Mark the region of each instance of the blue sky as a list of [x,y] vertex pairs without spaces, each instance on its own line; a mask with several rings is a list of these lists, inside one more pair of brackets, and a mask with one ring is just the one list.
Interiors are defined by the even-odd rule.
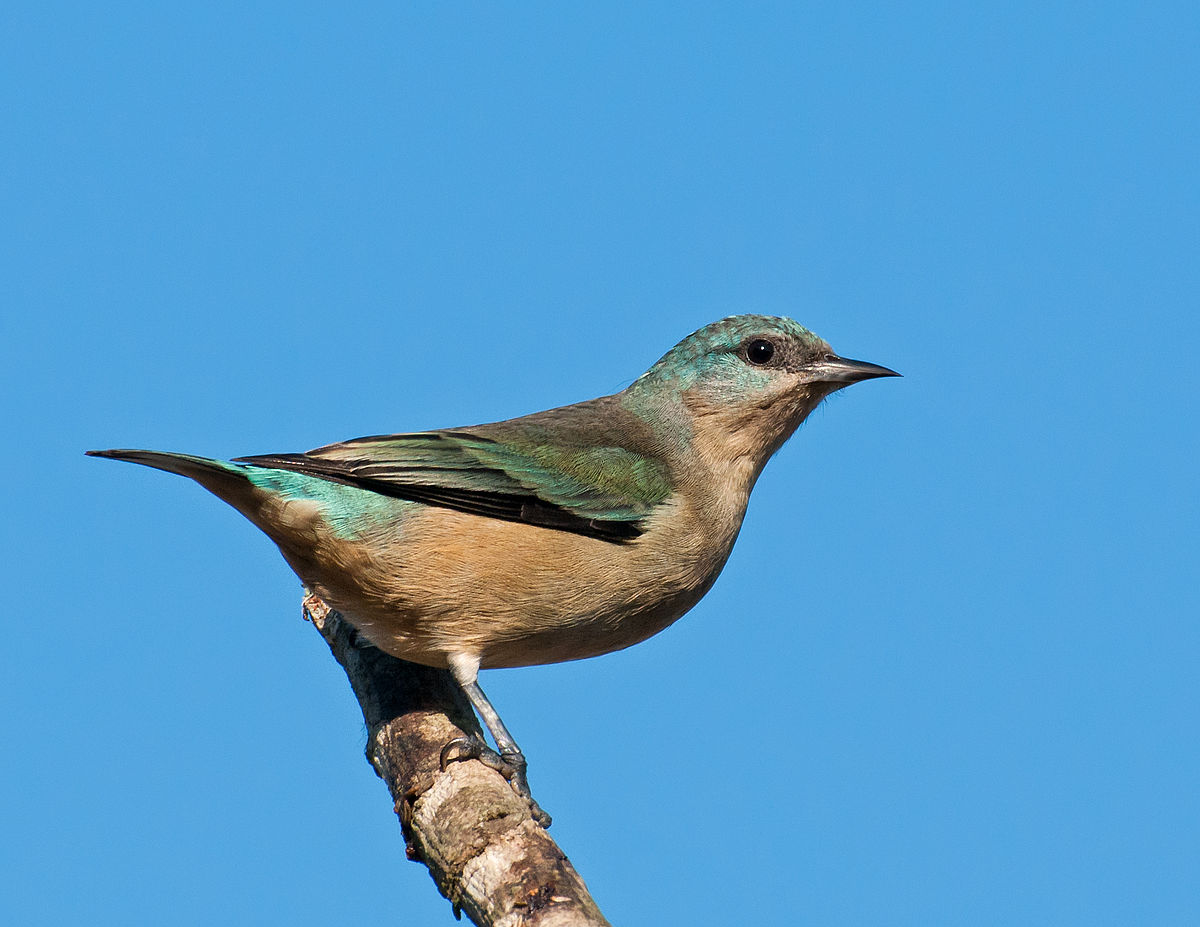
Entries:
[[450,908],[404,851],[385,791],[361,757],[365,731],[343,676],[299,613],[299,585],[263,535],[185,479],[81,456],[87,447],[140,446],[223,456],[301,449],[358,435],[496,420],[621,389],[688,331],[746,310],[794,316],[846,354],[898,368],[906,378],[857,385],[824,405],[766,469],[729,566],[708,597],[672,629],[625,653],[575,664],[486,673],[482,682],[530,758],[533,790],[555,818],[553,831],[614,923],[1015,924],[1194,924],[1200,913],[1196,427],[1200,219],[1200,14],[1194,4],[604,5],[317,6],[304,4],[49,4],[7,9],[1,34],[3,341],[8,632],[0,663],[7,705],[0,722],[0,920],[13,923],[330,923],[388,915],[413,924],[450,924]]

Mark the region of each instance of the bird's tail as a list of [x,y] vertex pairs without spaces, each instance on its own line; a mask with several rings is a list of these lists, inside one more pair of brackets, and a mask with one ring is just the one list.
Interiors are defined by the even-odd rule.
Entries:
[[255,493],[245,468],[236,464],[214,459],[176,453],[134,449],[87,450],[86,455],[128,461],[189,477],[225,501],[245,512],[245,505]]
[[90,456],[123,460],[182,475],[198,480],[207,479],[245,479],[236,465],[213,459],[176,453],[134,449],[87,450],[86,454]]

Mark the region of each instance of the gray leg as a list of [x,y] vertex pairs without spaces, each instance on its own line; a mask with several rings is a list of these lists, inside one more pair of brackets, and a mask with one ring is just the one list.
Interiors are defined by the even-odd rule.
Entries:
[[464,692],[491,735],[501,756],[519,758],[519,763],[525,765],[525,759],[520,749],[505,726],[502,720],[482,690],[477,681],[473,681],[462,686]]
[[504,775],[518,795],[530,802],[533,819],[544,827],[550,826],[551,818],[532,797],[526,774],[527,760],[479,685],[473,671],[466,673],[452,662],[452,670],[460,686],[495,742],[498,751],[493,751],[477,737],[458,738],[445,746],[441,752],[440,764],[443,771],[448,762],[475,758]]

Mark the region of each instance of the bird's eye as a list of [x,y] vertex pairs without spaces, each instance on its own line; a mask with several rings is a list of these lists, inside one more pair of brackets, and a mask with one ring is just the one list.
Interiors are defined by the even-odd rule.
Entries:
[[747,359],[753,364],[758,365],[764,365],[770,362],[775,354],[775,347],[773,343],[769,341],[761,339],[757,339],[752,341],[747,345],[746,352]]

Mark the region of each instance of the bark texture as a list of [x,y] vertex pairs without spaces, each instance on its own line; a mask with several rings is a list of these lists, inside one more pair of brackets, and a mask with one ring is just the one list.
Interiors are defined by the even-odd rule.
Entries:
[[367,759],[389,788],[403,829],[409,858],[426,864],[442,895],[480,927],[587,927],[608,924],[567,857],[532,816],[528,803],[516,795],[501,774],[474,760],[452,762],[442,771],[439,761],[443,746],[466,733],[480,733],[473,711],[448,672],[397,660],[358,638],[352,626],[313,595],[304,600],[307,613],[346,672],[362,710],[368,731]]

